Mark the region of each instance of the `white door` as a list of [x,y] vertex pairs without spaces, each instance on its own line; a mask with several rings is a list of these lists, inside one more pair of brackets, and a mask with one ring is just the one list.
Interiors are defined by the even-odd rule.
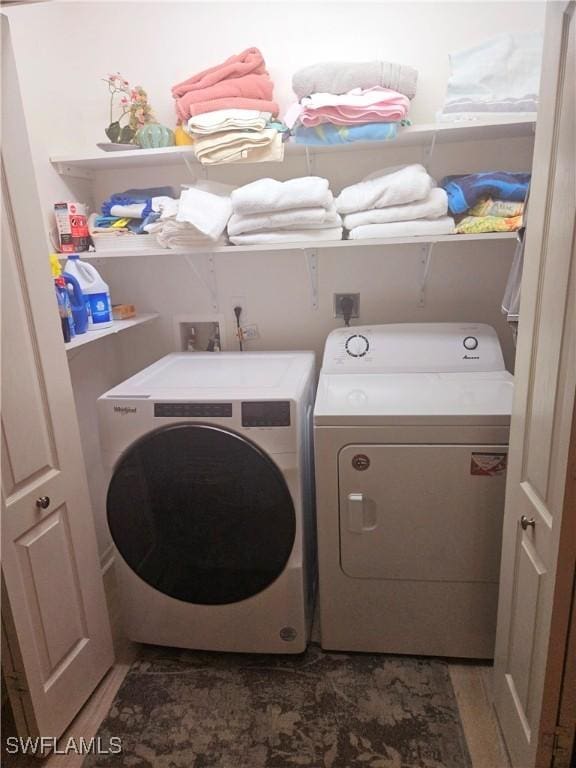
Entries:
[[17,89],[17,79],[6,24],[2,22],[2,79],[11,89],[3,87],[2,148],[2,606],[3,668],[19,731],[33,735],[60,736],[113,662],[113,650],[71,385],[49,267],[46,240]]
[[495,707],[514,767],[529,768],[535,764],[551,618],[552,605],[576,383],[576,258],[574,253],[576,204],[575,71],[576,63],[575,2],[548,3],[545,44],[527,234],[521,308],[504,527],[495,669]]

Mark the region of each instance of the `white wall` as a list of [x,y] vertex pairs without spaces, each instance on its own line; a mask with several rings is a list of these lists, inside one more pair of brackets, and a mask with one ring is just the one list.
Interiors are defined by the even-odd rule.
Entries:
[[[97,175],[96,183],[58,178],[47,157],[91,148],[104,137],[108,116],[108,94],[101,77],[114,70],[147,89],[158,119],[173,126],[173,106],[169,86],[249,46],[260,46],[274,81],[276,97],[283,109],[290,103],[291,73],[300,66],[326,59],[362,60],[379,57],[414,65],[420,70],[419,89],[410,113],[413,122],[432,122],[443,101],[448,71],[448,53],[501,32],[543,29],[543,3],[399,3],[286,3],[54,2],[8,9],[27,122],[47,222],[56,199],[78,199],[99,204],[108,193],[138,185],[189,181],[185,167]],[[457,242],[435,246],[424,308],[418,307],[423,252],[419,246],[321,251],[319,261],[320,309],[313,311],[309,295],[309,282],[303,254],[298,252],[216,255],[216,273],[220,311],[227,317],[227,348],[234,348],[232,307],[237,296],[245,297],[245,321],[259,325],[260,339],[251,343],[251,349],[313,349],[320,355],[326,334],[337,325],[332,312],[333,291],[361,292],[361,323],[453,320],[489,322],[498,329],[509,367],[513,364],[513,345],[499,306],[514,247],[513,241],[480,244]],[[140,309],[160,311],[161,321],[115,339],[102,341],[72,354],[71,367],[95,512],[100,552],[110,545],[104,515],[105,475],[99,458],[94,402],[97,395],[172,347],[172,315],[212,312],[209,295],[183,257],[166,253],[166,257],[94,262],[111,285],[114,301],[134,301]],[[429,167],[434,176],[490,169],[529,170],[533,145],[531,139],[437,146]],[[330,179],[334,192],[378,166],[425,160],[425,148],[395,148],[391,145],[374,151],[320,157],[313,171]],[[282,179],[307,173],[303,158],[294,158],[280,165],[210,169],[209,177],[241,184],[264,174]],[[202,271],[204,258],[195,255],[194,262]]]

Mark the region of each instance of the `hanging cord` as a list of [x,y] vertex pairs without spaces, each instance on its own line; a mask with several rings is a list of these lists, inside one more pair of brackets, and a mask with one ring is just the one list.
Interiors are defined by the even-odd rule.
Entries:
[[349,296],[343,296],[340,300],[340,309],[341,309],[344,321],[346,327],[349,327],[352,314],[354,308],[354,304],[353,299]]
[[242,311],[242,307],[238,305],[234,307],[234,312],[236,319],[236,324],[237,332],[239,347],[240,351],[243,351],[242,331],[240,323],[240,318]]

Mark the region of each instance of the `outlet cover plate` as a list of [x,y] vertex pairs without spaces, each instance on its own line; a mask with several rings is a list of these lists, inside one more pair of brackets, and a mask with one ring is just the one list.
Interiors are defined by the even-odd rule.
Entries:
[[351,318],[359,318],[360,298],[360,293],[333,293],[334,307],[334,318],[342,318],[343,316],[340,303],[343,297],[347,297],[351,298],[353,303],[352,308]]

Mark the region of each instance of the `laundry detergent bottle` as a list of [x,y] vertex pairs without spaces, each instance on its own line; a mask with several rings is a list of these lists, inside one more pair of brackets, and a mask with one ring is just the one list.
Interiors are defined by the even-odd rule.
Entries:
[[78,281],[73,275],[64,272],[62,276],[65,281],[71,306],[75,329],[77,335],[85,333],[88,329],[89,319],[88,310],[86,304],[86,299]]
[[109,327],[113,325],[112,310],[109,288],[95,268],[90,264],[80,260],[78,254],[71,254],[66,262],[64,270],[66,274],[70,275],[76,279],[84,296],[88,315],[88,331],[94,331]]

